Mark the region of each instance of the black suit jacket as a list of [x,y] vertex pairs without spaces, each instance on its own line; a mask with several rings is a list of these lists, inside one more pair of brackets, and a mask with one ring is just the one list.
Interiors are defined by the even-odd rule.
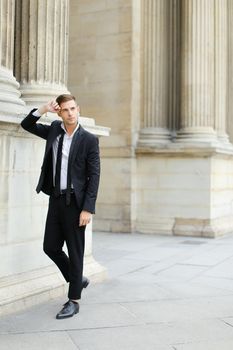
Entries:
[[[70,168],[71,180],[74,190],[77,203],[81,210],[85,210],[94,214],[99,183],[100,169],[99,146],[98,138],[94,135],[88,132],[80,126],[79,132],[74,135],[71,145],[68,163],[68,168]],[[45,152],[39,180],[38,184],[36,188],[37,194],[41,191],[48,195],[52,194],[53,184],[53,174],[52,151],[52,145],[57,136],[62,132],[61,125],[61,121],[56,120],[49,125],[38,123],[39,117],[32,116],[32,113],[37,109],[33,109],[21,122],[22,127],[29,132],[46,140]]]

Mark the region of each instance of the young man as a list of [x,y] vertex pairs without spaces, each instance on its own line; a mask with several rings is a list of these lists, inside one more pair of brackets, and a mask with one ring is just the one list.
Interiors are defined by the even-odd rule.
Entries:
[[[57,97],[57,99],[49,102],[38,109],[33,109],[21,123],[22,128],[46,140],[45,152],[39,180],[36,190],[38,194],[40,190],[50,196],[44,239],[44,252],[54,261],[69,284],[68,296],[69,300],[63,306],[62,310],[57,314],[56,319],[71,317],[79,311],[78,301],[81,297],[82,288],[87,286],[89,282],[86,278],[82,279],[85,236],[85,229],[95,211],[95,205],[99,183],[100,169],[98,138],[81,127],[78,118],[80,109],[72,95],[65,94]],[[61,120],[54,121],[49,125],[38,123],[39,117],[48,112],[57,113]],[[68,255],[61,249],[66,241]]]

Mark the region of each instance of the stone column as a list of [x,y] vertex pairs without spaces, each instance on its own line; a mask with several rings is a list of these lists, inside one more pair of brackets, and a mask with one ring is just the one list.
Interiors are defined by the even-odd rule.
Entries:
[[232,30],[233,24],[233,2],[228,0],[228,54],[227,64],[228,68],[228,86],[227,107],[227,131],[229,135],[231,143],[232,141],[233,143],[233,121],[232,117],[233,109],[233,59],[233,34]]
[[229,143],[229,138],[226,132],[227,104],[227,63],[228,41],[228,17],[227,13],[228,9],[228,0],[215,0],[215,125],[218,137],[221,142],[225,143]]
[[16,0],[17,7],[16,26],[16,45],[15,64],[16,76],[20,84],[20,88],[22,93],[22,97],[27,104],[34,105],[45,101],[61,93],[67,92],[66,84],[67,82],[67,67],[68,45],[68,30],[69,0],[22,0]]
[[215,46],[214,27],[215,1],[211,0],[182,0],[181,7],[181,130],[179,131],[177,141],[200,142],[211,142],[217,139],[214,129],[215,125],[214,110],[215,105],[214,100],[215,96],[214,83],[215,70],[214,69]]
[[13,75],[13,66],[14,44],[14,24],[15,4],[15,0],[0,0],[0,117],[1,119],[6,116],[17,114],[22,112],[24,104],[20,98],[19,85]]
[[170,12],[169,15],[169,66],[169,103],[168,101],[169,109],[169,131],[170,129],[174,138],[179,127],[180,111],[180,60],[181,62],[180,55],[180,0],[170,0],[169,3]]
[[169,0],[144,0],[142,5],[143,17],[143,35],[142,42],[144,46],[143,49],[143,76],[142,81],[143,85],[142,100],[142,128],[139,135],[139,146],[148,145],[155,145],[153,144],[168,142],[170,138],[170,133],[168,129],[169,120],[169,107],[168,103],[169,95],[169,83],[168,79],[169,67]]

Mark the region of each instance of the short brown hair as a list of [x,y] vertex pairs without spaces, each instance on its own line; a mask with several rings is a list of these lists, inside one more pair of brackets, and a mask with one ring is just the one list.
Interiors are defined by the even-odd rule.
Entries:
[[59,95],[56,99],[56,103],[57,102],[59,106],[63,103],[69,101],[74,100],[76,103],[76,99],[73,95],[69,94],[63,94]]

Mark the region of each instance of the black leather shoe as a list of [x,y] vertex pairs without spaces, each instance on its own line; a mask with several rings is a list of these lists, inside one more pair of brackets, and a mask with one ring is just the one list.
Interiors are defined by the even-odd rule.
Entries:
[[82,288],[87,288],[88,284],[89,286],[90,281],[87,277],[83,276],[82,281]]
[[62,319],[71,317],[79,312],[79,304],[74,302],[71,300],[70,300],[64,304],[62,310],[56,315],[56,319]]

